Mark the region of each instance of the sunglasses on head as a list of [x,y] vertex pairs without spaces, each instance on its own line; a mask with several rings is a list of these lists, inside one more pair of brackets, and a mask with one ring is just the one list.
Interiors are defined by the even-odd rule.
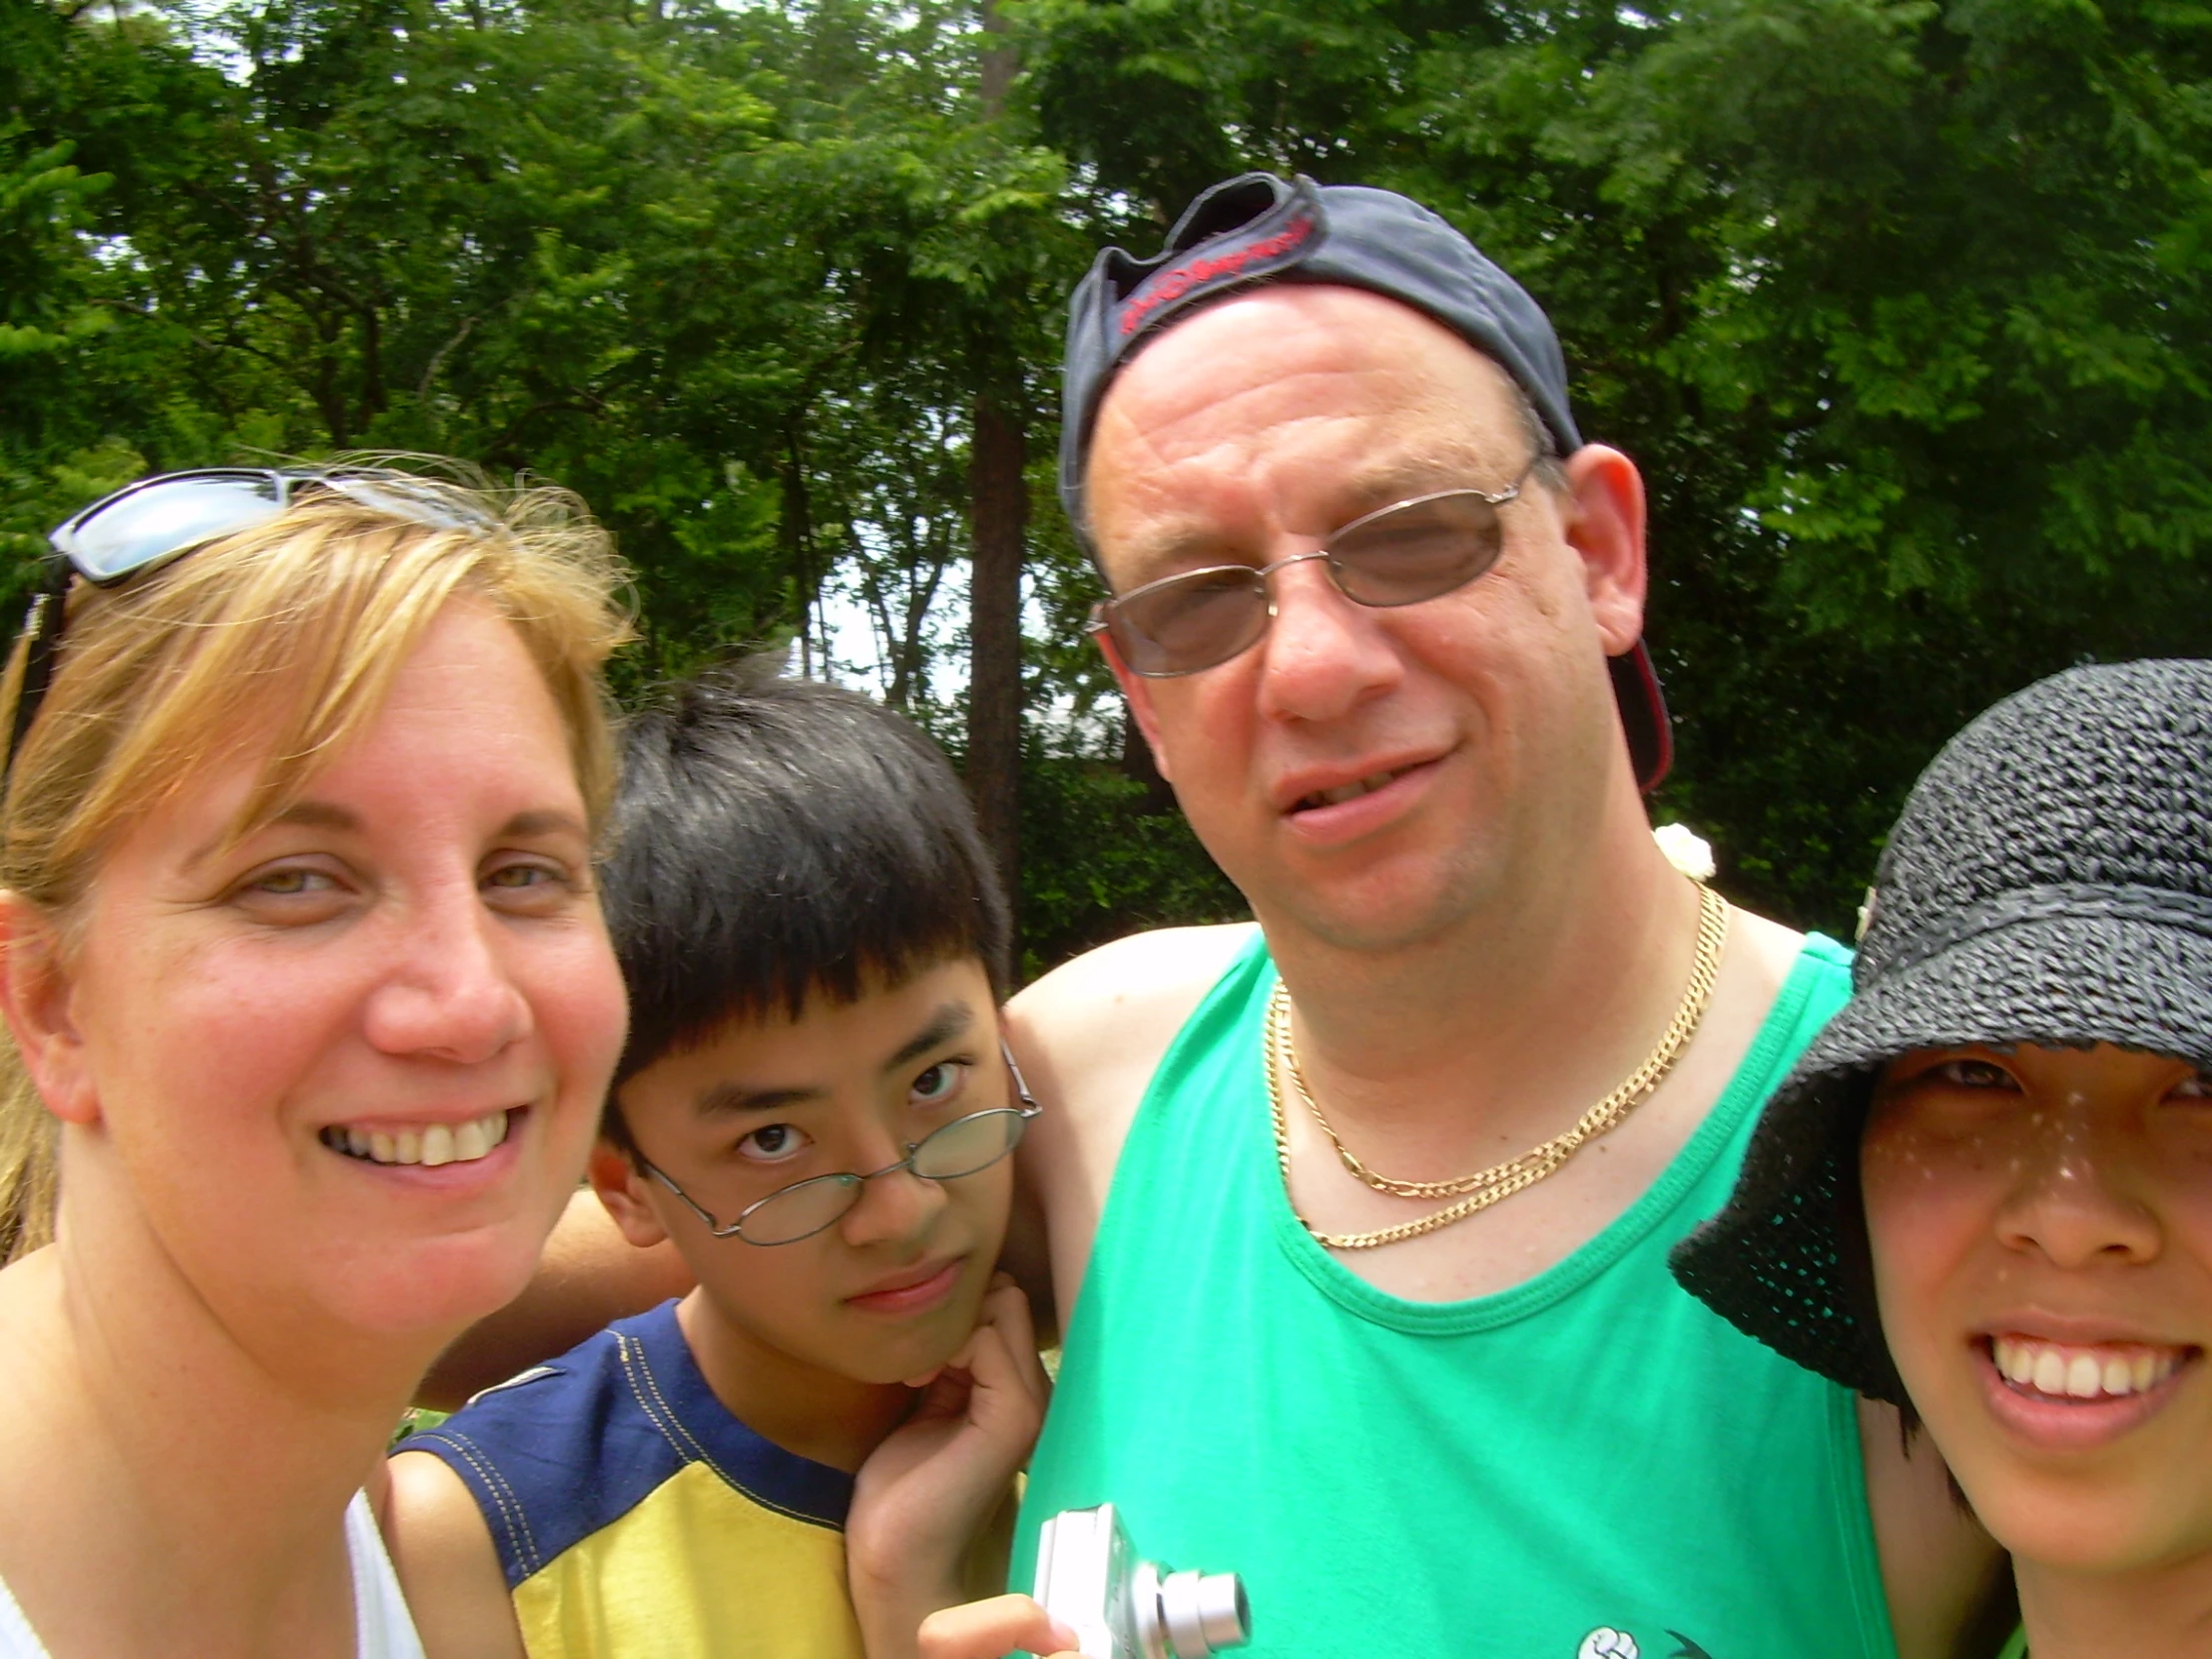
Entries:
[[209,542],[273,519],[304,494],[320,490],[341,494],[372,508],[436,529],[490,531],[496,521],[415,487],[409,475],[391,472],[211,468],[160,475],[135,482],[77,513],[52,533],[47,579],[34,597],[23,628],[31,641],[7,754],[0,770],[2,786],[50,686],[66,608],[64,601],[72,576],[102,588],[118,587]]
[[1325,547],[1260,566],[1233,564],[1203,567],[1148,583],[1096,605],[1085,631],[1108,636],[1125,667],[1144,678],[1171,678],[1192,674],[1233,659],[1259,641],[1277,613],[1271,577],[1294,564],[1323,560],[1332,582],[1348,599],[1371,608],[1402,607],[1440,596],[1468,584],[1496,564],[1504,536],[1497,508],[1519,497],[1529,468],[1501,491],[1449,490],[1400,501],[1354,520],[1325,537]]

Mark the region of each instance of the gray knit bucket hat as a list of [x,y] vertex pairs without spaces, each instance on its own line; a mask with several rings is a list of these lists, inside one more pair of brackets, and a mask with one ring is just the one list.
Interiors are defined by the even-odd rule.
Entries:
[[1876,1398],[1905,1402],[1877,1319],[1861,1195],[1859,1145],[1874,1084],[1887,1061],[1912,1051],[1976,1043],[2084,1047],[2100,1043],[2169,1054],[2212,1068],[2212,662],[2152,661],[2074,669],[2037,683],[1983,713],[1945,746],[1917,784],[1881,859],[1851,996],[1766,1107],[1727,1207],[1674,1249],[1670,1264],[1679,1283],[1742,1330],[1795,1362]]

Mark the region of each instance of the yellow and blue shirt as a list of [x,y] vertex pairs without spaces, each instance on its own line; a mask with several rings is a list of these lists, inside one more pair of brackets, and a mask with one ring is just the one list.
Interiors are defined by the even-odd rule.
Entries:
[[562,1357],[486,1391],[446,1422],[402,1441],[403,1449],[439,1455],[472,1490],[495,1542],[530,1659],[602,1659],[649,1654],[658,1659],[863,1659],[847,1590],[842,1526],[852,1491],[851,1475],[788,1451],[754,1432],[715,1397],[689,1349],[671,1304],[614,1325]]

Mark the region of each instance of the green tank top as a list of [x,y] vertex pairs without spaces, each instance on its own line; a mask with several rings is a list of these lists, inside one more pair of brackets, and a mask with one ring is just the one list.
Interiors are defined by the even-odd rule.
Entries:
[[1375,1290],[1316,1245],[1291,1212],[1276,1161],[1260,1061],[1263,1008],[1277,975],[1257,938],[1197,1009],[1162,1059],[1121,1155],[1067,1338],[1056,1393],[1027,1485],[1011,1583],[1030,1588],[1037,1526],[1060,1509],[1115,1502],[1141,1555],[1177,1567],[1244,1574],[1255,1626],[1249,1655],[1290,1659],[1462,1656],[1549,1659],[1896,1659],[1867,1507],[1853,1396],[1741,1335],[1675,1286],[1664,1264],[1669,1246],[1725,1202],[1759,1106],[1849,990],[1849,952],[1816,935],[1802,953],[1741,1067],[1706,1121],[1642,1198],[1581,1249],[1521,1286],[1448,1305],[1404,1301]]

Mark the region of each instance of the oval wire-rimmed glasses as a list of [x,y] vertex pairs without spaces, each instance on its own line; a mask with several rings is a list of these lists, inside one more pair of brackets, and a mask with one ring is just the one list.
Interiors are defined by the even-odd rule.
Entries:
[[1260,640],[1277,613],[1271,577],[1300,562],[1325,561],[1332,582],[1346,597],[1368,608],[1395,608],[1439,597],[1471,582],[1494,566],[1503,545],[1498,508],[1518,498],[1535,460],[1511,484],[1493,493],[1470,488],[1435,492],[1398,501],[1353,520],[1324,538],[1326,546],[1260,566],[1233,564],[1203,567],[1153,581],[1095,605],[1085,632],[1109,635],[1122,662],[1140,677],[1162,679],[1194,674],[1235,658]]
[[975,1174],[1006,1157],[1019,1143],[1028,1123],[1041,1112],[1012,1054],[1002,1040],[1000,1048],[1021,1105],[983,1109],[954,1119],[905,1146],[905,1157],[870,1173],[842,1172],[814,1177],[782,1187],[749,1205],[726,1225],[684,1191],[677,1182],[640,1153],[639,1165],[699,1217],[716,1239],[735,1237],[755,1246],[771,1247],[800,1242],[834,1225],[857,1204],[867,1182],[904,1170],[924,1180],[941,1182]]

